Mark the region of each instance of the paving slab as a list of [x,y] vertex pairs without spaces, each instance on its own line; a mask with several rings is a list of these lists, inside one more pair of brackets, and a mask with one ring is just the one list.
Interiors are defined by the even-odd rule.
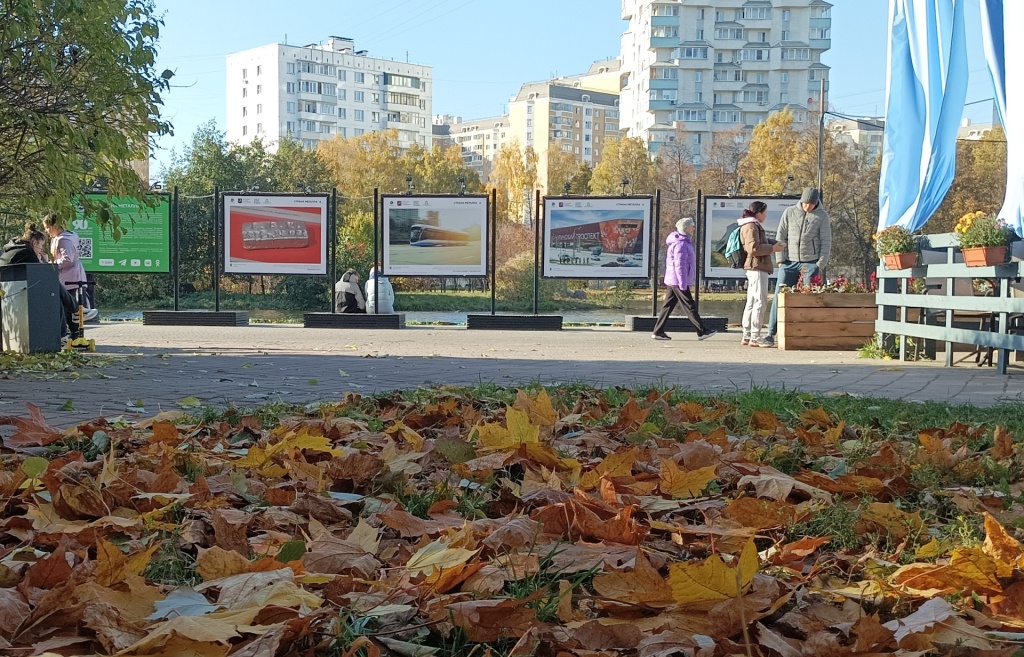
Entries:
[[399,330],[308,329],[295,325],[258,324],[242,327],[145,326],[138,323],[111,322],[88,327],[88,337],[96,339],[99,354],[114,361],[100,369],[83,370],[79,379],[62,374],[42,381],[27,374],[0,380],[0,415],[22,414],[26,400],[38,405],[52,424],[63,427],[100,416],[145,416],[176,408],[184,397],[195,397],[205,405],[251,407],[274,401],[304,403],[338,399],[350,391],[364,394],[436,384],[471,385],[486,383],[508,386],[532,382],[553,383],[583,382],[598,386],[661,385],[713,392],[742,391],[757,387],[926,401],[933,400],[986,406],[1024,401],[1024,368],[1013,364],[1006,376],[989,367],[978,367],[968,357],[950,369],[934,361],[906,362],[859,359],[855,352],[791,351],[740,346],[738,332],[724,332],[700,342],[694,334],[676,334],[672,341],[655,341],[647,334],[615,328],[568,328],[553,332],[471,331],[461,327],[414,326]]

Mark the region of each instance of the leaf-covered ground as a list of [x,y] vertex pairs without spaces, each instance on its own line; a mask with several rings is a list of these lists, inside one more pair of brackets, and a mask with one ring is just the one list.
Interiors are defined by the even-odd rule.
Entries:
[[141,422],[102,419],[58,432],[31,406],[26,417],[6,418],[0,476],[0,652],[22,655],[325,655],[622,657],[1015,655],[1024,636],[1024,564],[1020,434],[1024,421],[1019,405],[980,409],[760,391],[724,398],[699,397],[676,391],[576,388],[426,389],[305,408],[270,406],[247,412],[165,413]]

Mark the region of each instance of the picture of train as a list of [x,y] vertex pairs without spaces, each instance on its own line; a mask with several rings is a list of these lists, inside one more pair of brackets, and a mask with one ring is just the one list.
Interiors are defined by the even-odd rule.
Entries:
[[409,242],[410,246],[431,247],[464,246],[473,241],[468,233],[461,231],[440,228],[436,226],[425,224],[413,224],[410,228],[410,237]]

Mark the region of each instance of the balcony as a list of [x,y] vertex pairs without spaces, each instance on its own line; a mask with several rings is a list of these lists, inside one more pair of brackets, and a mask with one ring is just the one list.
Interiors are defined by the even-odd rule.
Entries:
[[650,37],[649,49],[666,48],[674,48],[678,46],[680,42],[679,37]]
[[678,79],[654,78],[649,80],[650,85],[649,89],[678,89],[679,83]]
[[651,27],[670,26],[679,26],[680,22],[679,16],[652,16],[651,21]]
[[676,101],[668,100],[648,100],[648,111],[669,110],[676,110]]
[[814,50],[827,50],[831,48],[831,39],[810,39],[809,42],[810,48]]

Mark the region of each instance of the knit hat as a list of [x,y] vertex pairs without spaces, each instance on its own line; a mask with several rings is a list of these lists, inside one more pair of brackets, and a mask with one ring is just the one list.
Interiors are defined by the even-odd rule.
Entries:
[[804,189],[804,190],[800,200],[802,204],[803,203],[811,203],[818,204],[820,196],[819,190],[813,187],[808,187]]

